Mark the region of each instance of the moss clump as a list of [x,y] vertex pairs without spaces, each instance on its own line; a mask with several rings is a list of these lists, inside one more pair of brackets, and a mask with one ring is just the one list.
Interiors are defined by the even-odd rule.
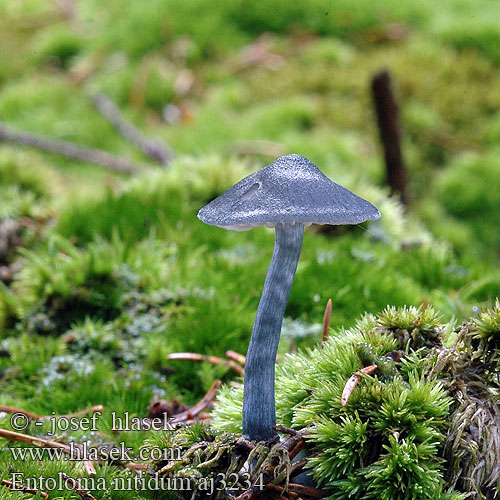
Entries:
[[437,373],[454,399],[447,436],[443,452],[448,464],[446,476],[448,482],[459,490],[467,492],[474,500],[484,500],[496,498],[499,492],[500,468],[498,461],[500,450],[500,356],[498,338],[500,322],[500,304],[497,298],[494,306],[483,311],[475,318],[456,329],[454,345],[440,351],[431,372],[434,377]]
[[[307,439],[313,456],[308,462],[317,483],[329,492],[332,499],[354,498],[359,499],[388,499],[441,498],[445,487],[442,464],[438,451],[445,438],[445,423],[451,401],[440,382],[426,378],[420,366],[428,351],[420,340],[438,328],[438,317],[431,308],[388,309],[378,316],[367,316],[351,330],[335,333],[322,349],[318,348],[299,354],[287,356],[278,369],[276,384],[278,422],[299,430],[313,424],[315,429]],[[217,427],[235,429],[236,408],[241,405],[241,391],[224,392],[216,411],[214,423]],[[365,377],[354,390],[346,406],[342,406],[341,397],[346,383],[352,373],[366,366],[367,349],[380,366],[373,376]],[[381,362],[387,354],[400,349],[397,363],[392,360],[392,370],[388,370],[389,358]]]
[[[479,317],[455,330],[453,346],[442,345],[451,332],[450,325],[440,324],[439,316],[431,307],[387,309],[377,316],[367,315],[351,330],[334,332],[325,346],[287,356],[277,369],[276,389],[278,422],[296,429],[315,428],[307,439],[311,457],[307,463],[315,480],[335,500],[350,498],[362,500],[368,499],[407,500],[418,498],[464,498],[464,493],[478,500],[495,498],[500,471],[497,459],[500,440],[499,380],[500,358],[496,341],[499,330],[500,305],[497,300],[495,307],[481,313]],[[240,431],[243,389],[225,389],[221,395],[214,416],[214,427],[230,431]],[[379,368],[370,376],[364,376],[352,392],[345,407],[340,402],[347,380],[362,367],[375,363]]]
[[500,217],[498,209],[498,200],[495,195],[500,188],[500,179],[498,175],[497,153],[493,151],[485,154],[469,154],[460,156],[444,171],[439,175],[434,194],[441,202],[447,214],[459,222],[466,221],[470,237],[467,241],[456,240],[452,242],[461,248],[477,247],[476,241],[484,245],[482,251],[498,255],[500,248],[500,239],[497,231],[491,230],[500,223]]
[[23,326],[29,331],[40,333],[63,333],[74,323],[87,317],[93,317],[108,320],[118,317],[124,305],[125,294],[133,290],[141,291],[147,288],[154,288],[151,282],[160,283],[166,279],[173,250],[151,238],[133,247],[127,245],[116,235],[110,242],[102,240],[96,241],[84,249],[80,249],[62,237],[53,237],[46,246],[35,251],[22,250],[24,257],[21,270],[15,277],[12,287],[22,307]]

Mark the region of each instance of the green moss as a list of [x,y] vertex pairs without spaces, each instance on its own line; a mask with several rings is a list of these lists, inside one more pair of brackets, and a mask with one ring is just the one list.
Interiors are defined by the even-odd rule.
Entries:
[[497,253],[500,245],[497,232],[491,229],[500,222],[498,217],[497,202],[495,194],[500,187],[499,182],[496,155],[492,152],[484,155],[475,155],[471,154],[460,157],[439,176],[435,192],[448,213],[460,221],[466,221],[473,234],[473,242],[466,241],[466,246],[477,247],[474,241],[479,241],[486,245],[488,252]]
[[[491,370],[495,366],[494,347],[487,350],[471,348],[470,340],[495,312],[485,312],[470,328],[466,322],[460,329],[469,333],[456,341],[453,348],[442,347],[439,337],[433,336],[433,342],[423,346],[419,339],[432,331],[439,331],[443,339],[448,328],[440,324],[438,315],[430,308],[389,308],[378,316],[367,315],[353,328],[347,331],[335,331],[324,346],[286,356],[277,367],[276,388],[277,422],[300,430],[313,425],[308,439],[310,457],[308,465],[319,485],[327,490],[331,499],[358,498],[412,499],[422,496],[426,498],[464,498],[463,492],[478,492],[477,498],[487,498],[499,473],[493,462],[487,461],[485,474],[479,475],[475,471],[484,458],[482,454],[498,430],[494,425],[486,436],[464,430],[463,420],[488,420],[499,409],[495,395],[483,403],[475,403],[472,394],[477,389],[454,383],[459,378],[467,385],[470,376],[479,376],[484,390],[494,394],[499,381],[485,374],[479,374],[486,359]],[[217,428],[232,432],[241,432],[242,387],[223,390],[218,399],[212,424]],[[378,368],[372,375],[363,377],[351,393],[346,406],[341,405],[341,395],[350,376],[364,366],[373,363],[375,358]],[[389,377],[380,368],[390,352],[394,370]],[[413,331],[406,345],[400,344],[400,331]],[[479,407],[470,413],[462,398]],[[455,463],[449,470],[443,460],[443,456]],[[366,348],[370,351],[372,359],[365,358]],[[482,361],[474,361],[479,354]]]
[[59,25],[52,25],[46,29],[39,32],[32,42],[31,49],[33,54],[32,59],[35,64],[43,64],[57,67],[63,69],[69,69],[73,60],[84,48],[85,40],[82,36],[64,24]]
[[85,250],[79,249],[63,238],[59,237],[50,240],[44,251],[24,251],[24,261],[21,271],[16,275],[13,287],[17,294],[22,297],[24,326],[30,331],[41,333],[62,333],[73,323],[86,317],[100,317],[106,320],[116,317],[120,312],[123,302],[124,294],[134,288],[140,291],[145,288],[155,288],[154,283],[160,283],[166,279],[172,252],[168,247],[158,245],[153,239],[146,240],[136,247],[129,247],[116,236],[110,243],[102,240],[95,242]]

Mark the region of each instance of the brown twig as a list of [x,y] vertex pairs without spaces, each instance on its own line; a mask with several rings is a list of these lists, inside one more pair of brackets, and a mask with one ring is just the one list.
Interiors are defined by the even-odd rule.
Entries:
[[94,476],[96,475],[96,471],[95,467],[94,462],[90,460],[86,460],[85,462],[84,460],[84,467],[86,471],[89,476]]
[[108,96],[102,93],[91,96],[91,100],[96,108],[117,130],[123,137],[145,154],[161,164],[165,166],[173,159],[173,153],[159,142],[148,138],[130,122],[125,118],[117,106],[111,100]]
[[304,468],[307,463],[307,458],[303,458],[293,463],[291,469],[290,474],[290,478],[295,476],[301,473],[303,468]]
[[124,173],[131,174],[137,173],[139,170],[138,166],[134,164],[127,159],[119,156],[114,156],[104,151],[95,149],[86,148],[67,141],[54,139],[44,135],[13,129],[0,121],[0,140],[18,143],[27,146],[32,147],[46,151],[60,154],[79,161],[101,165],[107,168]]
[[[97,412],[102,412],[105,406],[101,405],[96,405],[88,409],[83,410],[73,413],[71,413],[63,415],[56,415],[56,417],[61,418],[59,417],[66,418],[75,417],[88,415],[89,414],[93,414]],[[52,418],[51,416],[42,416],[41,419],[45,419]]]
[[0,412],[9,413],[19,413],[27,416],[29,419],[34,420],[40,420],[42,417],[38,415],[25,410],[13,407],[0,405]]
[[[122,465],[124,466],[124,467],[135,470],[148,470],[149,466],[146,464],[141,464],[132,462],[128,462]],[[115,465],[119,465],[121,464],[117,464]]]
[[86,415],[90,413],[92,414],[99,411],[103,411],[103,406],[99,405],[93,406],[91,409],[83,410],[73,413],[62,415],[51,415],[41,416],[33,413],[26,410],[13,407],[0,405],[0,412],[11,413],[20,413],[26,415],[29,419],[34,420],[45,420],[56,417],[57,418],[66,418],[82,416]]
[[198,415],[212,402],[216,395],[222,385],[222,381],[216,379],[209,390],[199,402],[189,409],[174,416],[173,419],[174,422],[183,422],[187,420],[191,420]]
[[287,435],[295,436],[299,434],[299,430],[298,432],[297,430],[281,425],[278,424],[273,426],[273,429],[284,434],[289,434]]
[[290,497],[295,499],[299,496],[297,493],[293,493],[289,491],[287,492],[284,487],[270,483],[269,483],[265,485],[266,489],[274,491],[278,493],[283,496],[286,494]]
[[315,499],[319,498],[323,498],[329,496],[329,494],[319,489],[294,483],[290,483],[288,486],[288,490],[289,492]]
[[208,362],[215,365],[223,365],[231,369],[240,375],[244,375],[244,368],[238,364],[230,360],[226,360],[215,356],[198,354],[199,353],[190,353],[187,352],[183,353],[175,353],[167,355],[166,358],[168,360],[186,360],[199,362],[204,361]]
[[328,301],[325,309],[323,321],[322,336],[321,346],[323,347],[327,340],[328,340],[329,334],[329,330],[331,321],[332,305],[332,301],[330,298]]
[[384,152],[387,176],[387,182],[392,191],[398,194],[403,204],[407,205],[408,201],[407,184],[407,174],[403,160],[400,142],[400,130],[397,104],[393,93],[390,76],[388,72],[384,70],[378,73],[373,77],[371,86],[377,117],[381,141],[383,146]]
[[83,489],[80,484],[77,480],[69,476],[63,472],[61,472],[61,476],[64,480],[66,484],[69,488],[73,489],[76,494],[80,497],[85,500],[97,500],[90,492]]
[[290,459],[293,460],[304,447],[306,443],[304,439],[301,439],[295,444],[293,448],[290,449],[289,454]]
[[244,366],[245,366],[246,362],[246,356],[243,355],[237,352],[230,350],[229,350],[225,352],[226,356],[227,357],[240,364]]
[[0,437],[13,441],[21,442],[27,444],[43,448],[57,448],[62,449],[66,453],[71,453],[71,449],[69,445],[32,436],[4,429],[0,429]]
[[13,490],[20,491],[34,495],[35,495],[39,494],[41,498],[45,498],[45,499],[49,498],[49,496],[46,492],[28,488],[21,484],[15,484],[11,481],[7,480],[2,480],[1,483],[4,486],[9,488]]
[[342,406],[346,406],[351,394],[356,386],[362,378],[365,375],[369,374],[373,372],[377,369],[377,365],[370,365],[363,368],[351,376],[347,382],[345,386],[342,394],[341,401]]

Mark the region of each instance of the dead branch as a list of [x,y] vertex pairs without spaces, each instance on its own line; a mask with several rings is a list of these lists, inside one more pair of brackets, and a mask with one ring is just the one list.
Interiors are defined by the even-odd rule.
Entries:
[[97,500],[90,492],[83,489],[80,484],[77,480],[69,476],[63,472],[61,472],[61,476],[64,480],[67,486],[73,490],[78,496],[85,500]]
[[342,394],[341,401],[342,406],[346,406],[351,394],[356,386],[362,378],[365,375],[369,374],[373,372],[377,369],[377,365],[371,365],[361,369],[350,377],[345,386]]
[[102,93],[91,96],[91,100],[96,108],[116,129],[123,137],[146,155],[157,161],[162,165],[166,166],[173,158],[173,154],[171,150],[163,146],[160,142],[148,138],[129,121],[124,116],[119,109],[108,96]]
[[244,375],[244,368],[231,360],[227,360],[214,356],[198,354],[198,353],[187,353],[175,353],[167,355],[166,358],[168,360],[186,360],[199,362],[204,361],[208,362],[215,365],[223,365],[231,369],[240,375]]
[[329,330],[331,321],[332,305],[332,301],[330,298],[328,301],[325,309],[323,321],[322,336],[321,346],[323,347],[327,340],[328,340],[329,334]]
[[212,402],[216,395],[222,385],[222,381],[216,379],[209,390],[201,400],[188,410],[185,411],[174,416],[173,421],[176,422],[183,422],[187,420],[191,420],[198,415]]
[[7,480],[2,480],[0,484],[13,490],[21,491],[25,493],[29,493],[30,494],[35,495],[39,494],[41,498],[45,498],[45,499],[49,498],[49,496],[46,492],[28,488],[21,484],[15,484],[11,481]]
[[62,155],[79,161],[96,164],[120,172],[130,174],[135,174],[140,170],[138,166],[134,164],[127,159],[119,156],[114,156],[104,151],[95,149],[86,148],[67,141],[54,139],[44,135],[14,129],[8,126],[4,123],[0,122],[0,140],[12,142],[50,152],[57,153]]

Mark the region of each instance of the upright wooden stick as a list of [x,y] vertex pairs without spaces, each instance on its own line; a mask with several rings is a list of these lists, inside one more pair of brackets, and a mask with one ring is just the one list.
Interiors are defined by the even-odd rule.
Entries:
[[397,104],[395,100],[391,84],[391,79],[389,73],[385,70],[376,74],[372,80],[371,86],[376,112],[381,141],[383,146],[385,159],[387,178],[387,182],[393,192],[398,194],[403,204],[407,205],[408,201],[407,184],[407,175],[402,155],[400,141],[400,129]]

